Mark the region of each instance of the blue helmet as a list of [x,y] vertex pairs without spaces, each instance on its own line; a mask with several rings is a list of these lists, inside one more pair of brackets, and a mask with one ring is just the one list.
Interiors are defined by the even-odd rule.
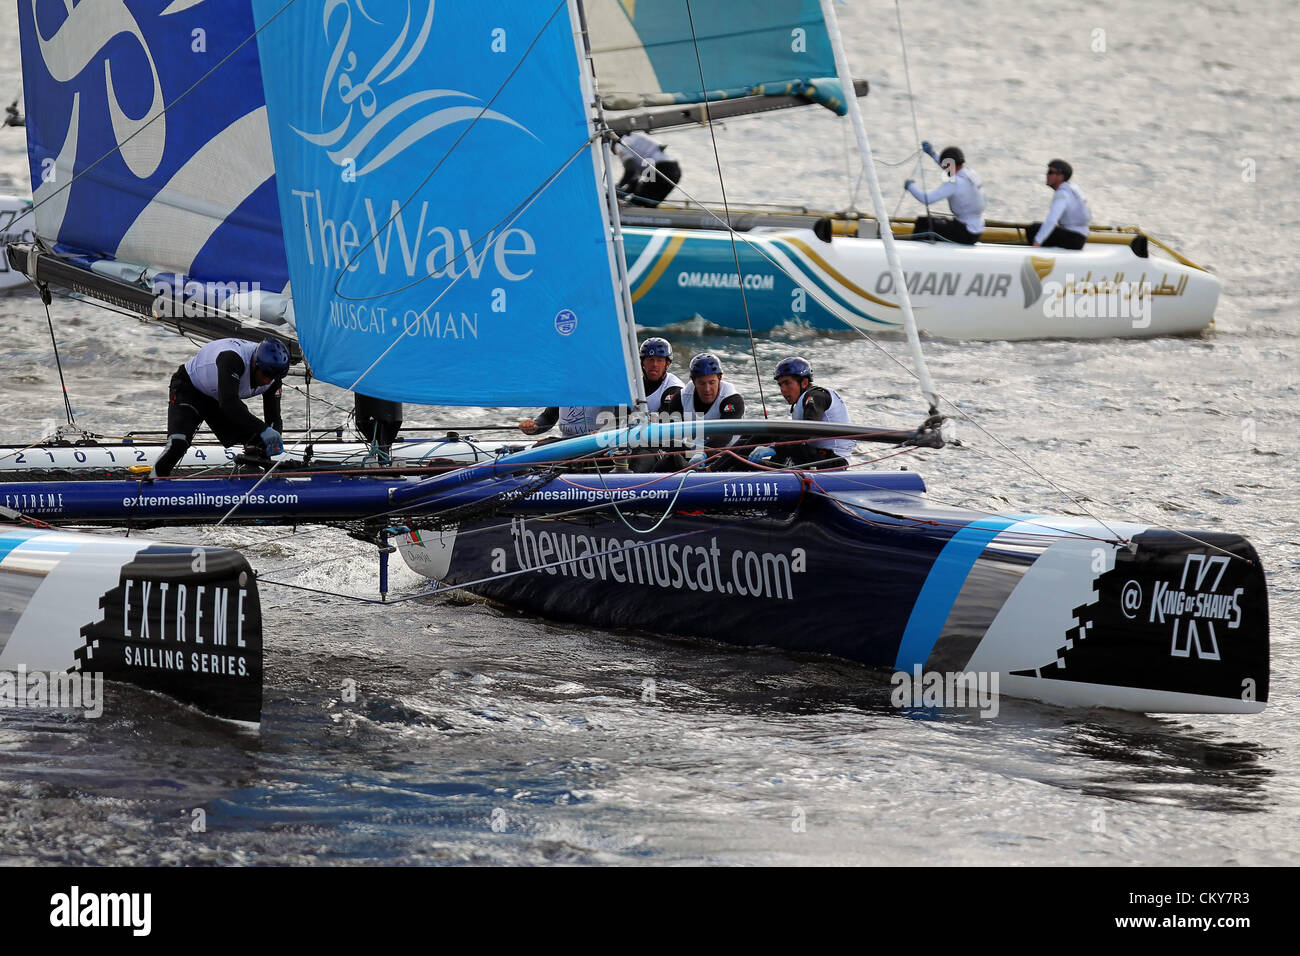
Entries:
[[290,363],[290,353],[286,346],[278,339],[268,338],[259,343],[252,357],[252,362],[257,370],[274,379],[281,379],[287,374]]
[[811,382],[813,378],[812,368],[805,358],[798,356],[792,356],[784,359],[777,365],[774,376],[774,381],[786,376],[793,376],[797,378],[806,378]]
[[640,344],[640,357],[659,357],[671,360],[672,352],[670,344],[666,339],[659,337],[650,337]]
[[719,359],[711,353],[700,353],[691,360],[689,372],[691,378],[715,374],[721,377],[723,373],[723,368]]

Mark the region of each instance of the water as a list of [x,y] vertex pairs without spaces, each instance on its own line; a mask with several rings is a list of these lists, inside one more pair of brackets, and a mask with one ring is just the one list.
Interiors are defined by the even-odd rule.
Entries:
[[[50,864],[291,863],[1022,863],[1223,865],[1295,863],[1300,840],[1295,637],[1300,620],[1300,484],[1293,438],[1300,408],[1296,288],[1300,216],[1289,173],[1295,146],[1300,11],[1288,3],[908,3],[905,25],[921,138],[960,145],[985,182],[992,218],[1040,218],[1050,200],[1040,171],[1054,155],[1070,160],[1100,222],[1140,223],[1222,277],[1225,292],[1209,335],[1137,342],[926,344],[938,387],[978,424],[958,425],[964,448],[912,455],[936,499],[989,510],[1080,511],[1248,535],[1269,571],[1273,648],[1272,700],[1262,716],[1169,718],[1058,709],[1005,699],[996,720],[900,713],[890,706],[887,675],[821,659],[561,626],[478,603],[439,599],[379,607],[263,585],[268,644],[262,734],[243,735],[151,694],[115,687],[100,720],[27,712],[0,713],[0,862]],[[162,425],[167,377],[191,344],[81,303],[57,302],[53,312],[69,392],[80,423],[102,434]],[[840,207],[853,192],[842,131],[816,111],[732,122],[717,136],[730,197]],[[855,417],[911,426],[924,410],[913,383],[885,354],[903,355],[900,341],[785,333],[758,344],[764,378],[779,357],[798,350],[851,402]],[[914,141],[893,5],[875,1],[840,7],[854,69],[873,83],[866,109],[887,195],[897,197]],[[373,552],[339,533],[192,529],[167,537],[240,547],[265,578],[369,597],[376,586]],[[62,421],[58,380],[40,302],[24,295],[0,301],[0,388],[8,440],[34,440]],[[720,352],[751,405],[759,399],[742,338],[684,328],[673,335],[678,362],[703,347]],[[696,131],[665,134],[693,196],[717,197],[708,135]],[[0,129],[0,189],[23,191],[27,178],[23,133]],[[20,88],[13,8],[0,13],[0,100]],[[419,421],[513,422],[527,410],[418,410]],[[396,593],[414,593],[421,579],[396,567]],[[286,420],[301,423],[304,402],[288,396]],[[341,415],[318,405],[315,422]],[[1077,505],[1038,475],[1087,502]]]

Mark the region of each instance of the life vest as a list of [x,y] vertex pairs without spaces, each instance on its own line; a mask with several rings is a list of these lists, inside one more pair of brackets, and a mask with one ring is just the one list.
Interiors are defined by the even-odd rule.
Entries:
[[[737,389],[725,380],[720,383],[719,394],[713,403],[705,411],[700,412],[695,409],[695,389],[694,382],[692,381],[682,389],[681,398],[684,421],[705,420],[716,420],[721,419],[721,407],[725,400],[737,394]],[[738,442],[741,436],[737,433],[725,444],[729,446]]]
[[677,387],[683,387],[684,383],[673,373],[667,372],[658,386],[654,391],[647,394],[648,412],[660,412],[665,391],[670,388]]
[[[846,424],[850,421],[845,404],[835,390],[821,386],[810,386],[809,390],[814,387],[820,387],[831,396],[831,404],[824,413],[822,421]],[[819,439],[807,442],[812,446],[826,449],[846,459],[856,446],[856,441],[851,439]],[[803,421],[803,400],[809,391],[805,390],[790,408],[791,419]]]
[[251,382],[252,357],[259,343],[235,338],[226,338],[212,341],[204,345],[184,366],[194,387],[203,394],[215,399],[219,398],[219,390],[217,360],[222,352],[233,351],[240,355],[244,362],[244,370],[241,376],[238,393],[240,400],[263,394],[279,384],[276,380],[265,385],[253,386]]

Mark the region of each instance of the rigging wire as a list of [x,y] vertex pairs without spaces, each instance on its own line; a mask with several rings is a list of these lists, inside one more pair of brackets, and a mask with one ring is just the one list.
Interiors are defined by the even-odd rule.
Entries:
[[698,40],[695,30],[690,0],[686,0],[685,4],[703,97],[703,108],[705,124],[709,131],[722,198],[737,280],[749,338],[750,350],[764,419],[769,418],[761,372],[759,368],[756,346],[735,236],[736,232],[732,227],[725,183],[720,164],[720,156],[710,115],[708,89],[705,82]]
[[254,491],[268,478],[274,473],[281,463],[277,460],[230,509],[213,527],[218,528],[222,526],[235,512],[240,507],[247,502]]
[[[899,34],[909,103],[914,131],[914,142],[920,144],[919,126],[917,118],[915,97],[911,80],[902,17],[900,0],[895,0],[896,13],[899,30]],[[927,192],[925,174],[925,162],[918,157],[918,169],[923,193]],[[931,217],[928,199],[925,204],[927,218]]]
[[49,307],[50,303],[50,295],[47,291],[43,291],[41,296],[45,311],[61,386],[64,405],[68,423],[74,429],[76,425],[64,377],[56,338],[53,327],[52,318]]

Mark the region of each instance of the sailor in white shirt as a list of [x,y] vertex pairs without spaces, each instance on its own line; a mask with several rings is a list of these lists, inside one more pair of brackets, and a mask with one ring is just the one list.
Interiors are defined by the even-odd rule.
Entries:
[[[665,401],[670,399],[679,403],[684,383],[678,376],[668,371],[672,358],[672,348],[669,342],[661,337],[651,337],[642,342],[639,350],[641,367],[643,374],[643,386],[647,399],[647,408],[654,420],[658,419]],[[630,469],[634,472],[649,472],[656,469],[658,459],[665,453],[662,448],[638,449],[628,462]]]
[[1091,213],[1085,197],[1079,189],[1069,181],[1072,175],[1072,167],[1064,160],[1054,159],[1049,162],[1046,175],[1046,184],[1055,191],[1047,218],[1042,224],[1034,223],[1029,230],[1033,245],[1077,249],[1082,249],[1086,241],[1091,221]]
[[921,191],[910,178],[903,184],[908,192],[919,201],[929,204],[946,198],[955,220],[926,216],[917,217],[913,234],[934,233],[949,241],[965,244],[976,244],[986,225],[983,216],[986,206],[980,177],[964,165],[964,155],[959,147],[949,146],[936,156],[929,142],[922,142],[922,149],[939,163],[951,178],[928,192]]

